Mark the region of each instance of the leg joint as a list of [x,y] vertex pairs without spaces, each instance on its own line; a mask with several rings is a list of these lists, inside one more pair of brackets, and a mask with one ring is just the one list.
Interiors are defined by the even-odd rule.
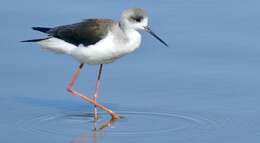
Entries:
[[71,86],[68,86],[66,89],[68,92],[73,93],[73,90]]

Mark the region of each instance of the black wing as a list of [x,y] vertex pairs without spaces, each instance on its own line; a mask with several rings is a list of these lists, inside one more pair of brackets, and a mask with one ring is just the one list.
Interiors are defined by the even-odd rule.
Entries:
[[[86,46],[97,43],[99,41],[106,36],[109,30],[113,25],[113,21],[108,19],[88,19],[79,23],[71,24],[72,25],[59,26],[46,31],[50,36],[58,38],[75,45],[77,46],[81,44],[82,44],[85,46]],[[46,30],[48,29],[43,29]]]

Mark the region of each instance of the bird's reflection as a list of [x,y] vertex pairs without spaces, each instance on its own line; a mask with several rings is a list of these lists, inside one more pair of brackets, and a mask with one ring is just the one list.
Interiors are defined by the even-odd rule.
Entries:
[[83,133],[79,136],[71,141],[70,143],[97,143],[98,141],[99,135],[102,135],[105,129],[111,127],[114,123],[118,121],[120,119],[111,119],[107,121],[103,123],[102,122],[99,126],[97,123],[97,120],[94,120],[93,123],[93,130],[90,132]]

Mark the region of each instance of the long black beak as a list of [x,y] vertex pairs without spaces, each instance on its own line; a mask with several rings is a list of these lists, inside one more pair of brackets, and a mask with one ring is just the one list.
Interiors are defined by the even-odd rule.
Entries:
[[158,36],[148,27],[145,27],[145,31],[149,33],[162,43],[166,46],[169,47],[167,43],[165,42]]

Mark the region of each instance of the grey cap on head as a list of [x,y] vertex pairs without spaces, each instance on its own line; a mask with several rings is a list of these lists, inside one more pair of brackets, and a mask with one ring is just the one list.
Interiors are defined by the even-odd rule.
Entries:
[[134,19],[138,20],[146,18],[148,18],[148,15],[147,14],[143,9],[139,8],[130,8],[132,9],[128,9],[123,12],[122,17],[129,19]]

